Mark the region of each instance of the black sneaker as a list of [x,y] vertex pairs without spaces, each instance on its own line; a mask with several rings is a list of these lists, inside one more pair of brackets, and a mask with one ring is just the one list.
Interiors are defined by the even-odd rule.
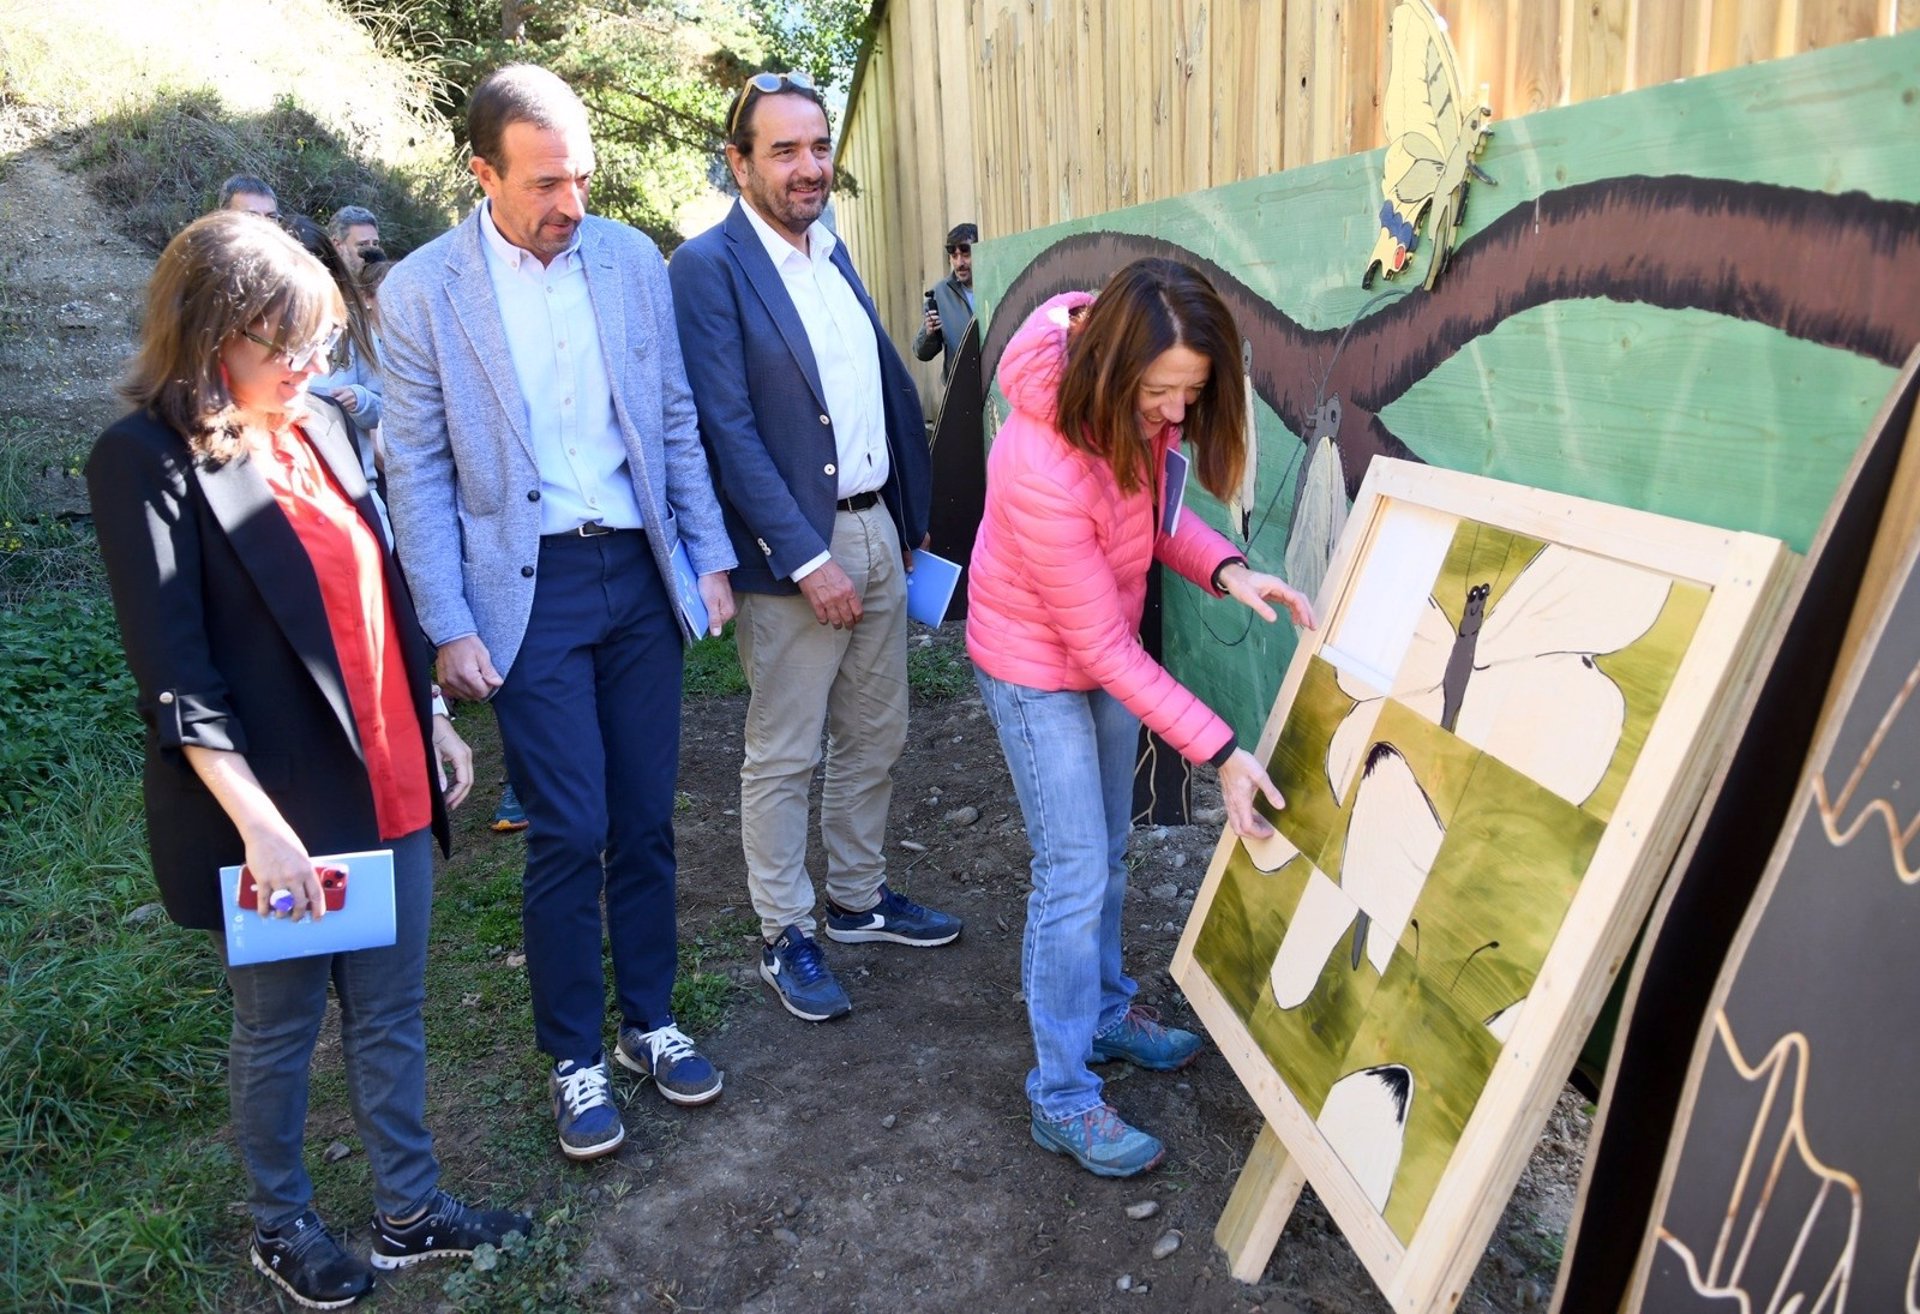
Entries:
[[424,1214],[407,1224],[397,1225],[376,1210],[372,1225],[371,1264],[378,1270],[394,1270],[432,1259],[470,1256],[480,1244],[501,1245],[509,1234],[532,1235],[533,1221],[530,1216],[505,1210],[481,1210],[468,1207],[444,1191],[436,1190]]
[[293,1220],[270,1232],[255,1227],[250,1250],[252,1266],[300,1305],[309,1309],[330,1310],[347,1307],[372,1289],[374,1278],[367,1266],[344,1249],[321,1222],[316,1212],[308,1208]]

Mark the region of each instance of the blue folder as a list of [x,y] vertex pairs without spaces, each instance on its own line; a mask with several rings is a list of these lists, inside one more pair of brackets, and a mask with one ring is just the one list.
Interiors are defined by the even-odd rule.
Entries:
[[677,541],[672,556],[676,600],[683,619],[696,641],[709,634],[710,616],[699,588],[684,541]]
[[910,618],[929,626],[938,627],[944,619],[962,570],[959,564],[924,549],[913,552],[913,568],[907,575],[907,607]]
[[251,908],[239,907],[240,865],[220,868],[228,959],[235,966],[392,945],[396,938],[394,870],[391,849],[332,855],[313,855],[314,865],[344,868],[348,875],[344,906],[316,920],[304,917],[299,921],[263,916]]

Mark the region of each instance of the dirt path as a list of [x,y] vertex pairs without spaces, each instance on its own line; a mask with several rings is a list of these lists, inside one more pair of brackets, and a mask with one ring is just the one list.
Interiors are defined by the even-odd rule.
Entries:
[[[628,1189],[604,1209],[581,1263],[588,1276],[607,1280],[605,1310],[699,1309],[762,1312],[949,1310],[1379,1311],[1387,1307],[1310,1193],[1288,1228],[1263,1284],[1233,1282],[1210,1237],[1260,1120],[1222,1057],[1211,1049],[1179,1075],[1105,1067],[1111,1101],[1169,1144],[1165,1166],[1132,1182],[1101,1181],[1030,1143],[1022,1082],[1032,1056],[1017,987],[1028,850],[1002,758],[977,696],[917,709],[894,800],[890,850],[894,879],[914,897],[963,916],[968,928],[954,947],[925,951],[875,946],[830,946],[830,959],[856,1003],[851,1018],[817,1027],[791,1019],[754,975],[736,816],[742,699],[690,704],[681,787],[693,802],[680,821],[682,936],[731,935],[742,943],[732,971],[748,990],[709,1049],[729,1072],[726,1096],[709,1110],[668,1111],[645,1090],[631,1102]],[[1460,1309],[1515,1311],[1543,1303],[1553,1279],[1554,1240],[1569,1218],[1587,1121],[1567,1094]],[[1128,968],[1170,1023],[1198,1026],[1165,970],[1218,833],[1217,825],[1137,831],[1126,927]],[[1185,1238],[1170,1259],[1152,1260],[1153,1245],[1171,1230]],[[1125,1207],[1149,1199],[1161,1206],[1151,1220],[1130,1221]],[[965,807],[980,813],[971,825],[945,819]]]
[[133,345],[144,289],[154,254],[120,234],[77,177],[61,170],[59,150],[40,137],[45,125],[17,108],[0,115],[0,280],[0,422],[37,428],[82,446],[122,409],[112,394]]

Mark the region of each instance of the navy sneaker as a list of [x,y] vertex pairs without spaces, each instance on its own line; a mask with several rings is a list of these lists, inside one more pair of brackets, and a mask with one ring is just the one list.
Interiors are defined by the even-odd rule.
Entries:
[[371,1263],[378,1270],[396,1270],[430,1259],[471,1256],[479,1244],[502,1245],[510,1234],[531,1236],[534,1222],[530,1216],[504,1210],[479,1210],[467,1206],[442,1190],[435,1190],[426,1208],[408,1224],[397,1224],[376,1210],[372,1225]]
[[529,821],[510,782],[504,787],[500,801],[489,823],[490,829],[495,832],[506,833],[521,831],[528,827]]
[[850,1000],[831,972],[817,943],[796,925],[785,928],[777,940],[763,946],[760,974],[774,989],[784,1007],[802,1020],[823,1021],[847,1015],[851,1010]]
[[292,1220],[269,1232],[255,1227],[250,1250],[251,1264],[277,1287],[304,1308],[324,1310],[343,1309],[371,1290],[375,1279],[368,1266],[346,1251],[324,1226],[315,1211],[309,1208]]
[[960,920],[942,912],[924,907],[892,891],[884,882],[879,888],[879,900],[872,908],[854,913],[827,900],[826,933],[829,938],[842,943],[888,942],[917,947],[933,947],[948,944],[960,935],[962,928]]
[[616,1048],[616,1059],[626,1068],[653,1078],[656,1089],[668,1101],[685,1106],[702,1105],[718,1098],[722,1092],[723,1073],[697,1051],[691,1040],[672,1023],[652,1031],[643,1031],[636,1027],[621,1027]]
[[587,1160],[612,1152],[624,1141],[624,1126],[609,1094],[609,1077],[602,1053],[585,1062],[563,1061],[556,1064],[550,1077],[550,1092],[557,1123],[560,1148],[569,1159]]
[[1110,1105],[1102,1104],[1084,1113],[1057,1120],[1048,1117],[1036,1106],[1032,1106],[1030,1128],[1033,1141],[1051,1152],[1065,1154],[1096,1175],[1116,1178],[1132,1176],[1155,1167],[1164,1157],[1164,1147],[1155,1137],[1126,1123]]
[[1167,1027],[1159,1022],[1157,1010],[1135,1004],[1122,1017],[1093,1038],[1092,1061],[1096,1063],[1123,1060],[1145,1069],[1156,1071],[1171,1071],[1185,1067],[1196,1059],[1204,1041],[1193,1032]]

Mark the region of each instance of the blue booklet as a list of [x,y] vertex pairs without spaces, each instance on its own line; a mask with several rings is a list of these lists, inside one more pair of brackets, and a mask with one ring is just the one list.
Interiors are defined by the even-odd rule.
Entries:
[[913,568],[907,575],[907,607],[910,618],[929,626],[938,627],[944,619],[962,572],[961,565],[921,548],[913,553]]
[[1184,497],[1189,471],[1189,459],[1177,448],[1170,448],[1167,452],[1162,520],[1162,533],[1170,537],[1177,531],[1184,503]]
[[314,866],[345,871],[340,907],[330,907],[321,919],[303,918],[297,922],[277,917],[262,917],[251,903],[243,907],[240,901],[241,865],[223,867],[219,870],[229,963],[243,965],[392,945],[396,938],[395,890],[392,850],[380,850],[330,855],[313,855]]
[[672,559],[676,599],[682,618],[690,630],[695,640],[708,636],[710,623],[709,613],[698,587],[698,578],[693,570],[684,541],[676,541]]

